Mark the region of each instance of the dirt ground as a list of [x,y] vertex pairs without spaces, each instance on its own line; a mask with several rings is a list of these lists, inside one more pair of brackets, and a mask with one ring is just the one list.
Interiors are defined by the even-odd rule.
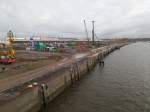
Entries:
[[[44,52],[38,52],[32,51],[34,52],[28,51],[29,52],[25,51],[17,51],[17,53],[16,57],[17,61],[15,63],[7,64],[3,65],[5,64],[0,64],[0,79],[1,79],[5,78],[9,76],[16,75],[39,68],[47,65],[53,64],[58,61],[62,59],[67,55],[65,54],[61,54],[57,53],[53,54],[55,53],[52,54]],[[4,71],[3,69],[4,67]]]

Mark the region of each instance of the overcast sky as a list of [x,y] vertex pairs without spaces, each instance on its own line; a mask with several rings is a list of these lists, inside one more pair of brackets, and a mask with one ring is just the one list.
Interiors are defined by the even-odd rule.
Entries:
[[85,35],[84,31],[83,20],[85,19],[87,23],[88,31],[90,32],[92,27],[90,21],[95,20],[96,33],[102,37],[122,35],[150,35],[150,0],[0,0],[0,33],[2,34],[7,32],[11,29],[13,31],[17,34],[47,34],[59,36],[67,36],[65,35],[81,37]]

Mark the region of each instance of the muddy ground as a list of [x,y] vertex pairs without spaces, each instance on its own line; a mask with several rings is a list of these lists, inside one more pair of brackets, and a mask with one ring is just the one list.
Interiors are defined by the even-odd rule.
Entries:
[[56,62],[57,62],[67,56],[68,56],[68,54],[52,53],[40,52],[30,51],[26,52],[28,51],[17,51],[16,58],[17,61],[13,63],[9,64],[0,64],[0,79],[1,79],[5,78],[9,76],[16,75],[27,72],[28,71],[36,69],[47,65],[54,64]]

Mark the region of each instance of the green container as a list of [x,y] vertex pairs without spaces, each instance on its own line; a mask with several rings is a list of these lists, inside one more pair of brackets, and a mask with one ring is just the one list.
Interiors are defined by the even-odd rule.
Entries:
[[35,45],[36,50],[43,51],[45,50],[47,46],[45,46],[47,45],[42,42],[38,42],[36,46]]
[[52,52],[58,52],[58,48],[54,48],[53,47]]

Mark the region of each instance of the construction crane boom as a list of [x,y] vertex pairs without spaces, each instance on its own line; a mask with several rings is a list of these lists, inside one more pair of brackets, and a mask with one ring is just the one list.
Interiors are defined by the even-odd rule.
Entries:
[[86,21],[84,19],[84,25],[86,36],[88,42],[89,42],[88,31],[87,30]]

